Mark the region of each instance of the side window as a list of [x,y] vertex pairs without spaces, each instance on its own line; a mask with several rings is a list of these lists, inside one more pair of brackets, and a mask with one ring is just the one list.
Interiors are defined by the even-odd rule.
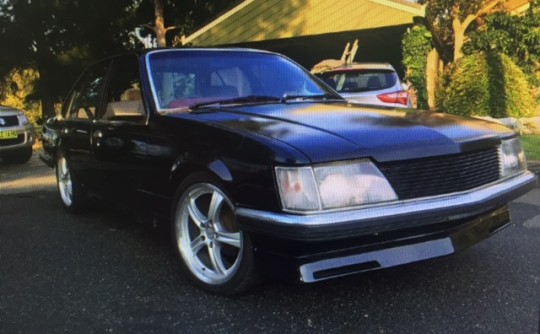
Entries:
[[190,68],[167,68],[167,70],[154,73],[158,92],[160,107],[165,108],[174,108],[183,106],[181,101],[188,101],[192,99],[196,99],[201,97],[200,88],[201,84],[201,78],[199,73]]
[[245,76],[241,69],[237,67],[227,68],[218,70],[215,72],[211,73],[209,90],[210,96],[214,96],[234,97],[251,95],[251,87],[249,81]]
[[125,57],[116,58],[113,62],[109,83],[105,93],[106,99],[106,107],[101,118],[105,120],[140,120],[145,116],[140,87],[140,78],[139,73],[138,60],[136,56],[123,56]]
[[69,105],[65,117],[70,119],[87,120],[91,120],[95,119],[100,105],[101,90],[109,67],[109,62],[105,62],[93,66],[87,70],[72,92],[72,94],[69,99]]

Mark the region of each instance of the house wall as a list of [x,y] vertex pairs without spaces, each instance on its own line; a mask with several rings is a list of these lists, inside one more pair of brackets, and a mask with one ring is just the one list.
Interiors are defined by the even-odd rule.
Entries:
[[412,26],[414,17],[424,15],[424,7],[414,4],[397,0],[246,0],[231,10],[191,35],[183,38],[183,45],[202,46],[233,46],[257,48],[282,53],[295,60],[308,69],[323,59],[340,58],[346,43],[359,39],[359,47],[355,61],[367,61],[390,62],[402,76],[401,61],[401,39],[407,28]]

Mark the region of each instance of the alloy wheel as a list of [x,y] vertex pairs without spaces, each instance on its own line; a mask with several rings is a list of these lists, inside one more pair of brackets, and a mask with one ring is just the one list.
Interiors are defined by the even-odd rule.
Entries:
[[237,225],[233,204],[222,191],[214,185],[206,183],[199,183],[188,187],[181,197],[175,218],[175,236],[179,251],[187,267],[196,278],[209,285],[218,285],[226,283],[234,276],[240,265],[242,256],[243,236]]
[[58,186],[62,200],[67,207],[71,206],[73,202],[73,184],[71,174],[66,160],[63,156],[58,159],[57,164],[57,180]]

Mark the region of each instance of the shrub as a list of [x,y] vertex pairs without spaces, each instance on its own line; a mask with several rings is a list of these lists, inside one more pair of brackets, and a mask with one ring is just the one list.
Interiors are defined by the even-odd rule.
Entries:
[[536,105],[525,75],[521,70],[508,56],[494,53],[478,53],[461,58],[452,68],[447,83],[443,89],[441,96],[442,101],[441,105],[443,110],[450,113],[462,115],[489,116],[497,118],[508,117],[525,117],[532,116],[535,112]]
[[39,76],[38,72],[33,69],[29,68],[27,69],[14,69],[5,77],[0,79],[0,105],[16,108],[24,111],[26,115],[33,124],[36,124],[37,120],[41,115],[40,103],[34,101],[30,101],[27,97],[31,94],[34,88],[34,85]]

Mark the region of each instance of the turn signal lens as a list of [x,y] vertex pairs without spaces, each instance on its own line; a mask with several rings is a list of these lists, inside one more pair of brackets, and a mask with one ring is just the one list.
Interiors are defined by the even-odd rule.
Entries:
[[295,168],[277,167],[276,172],[278,181],[281,200],[284,209],[295,211],[310,211],[317,210],[320,208],[317,189],[315,182],[312,169],[308,167]]
[[29,124],[29,120],[28,119],[23,113],[17,115],[19,122],[19,124],[24,125],[25,125]]
[[521,145],[520,141],[517,137],[513,139],[503,141],[500,147],[501,167],[501,176],[504,177],[512,175],[520,172],[528,168],[527,166],[524,152]]

